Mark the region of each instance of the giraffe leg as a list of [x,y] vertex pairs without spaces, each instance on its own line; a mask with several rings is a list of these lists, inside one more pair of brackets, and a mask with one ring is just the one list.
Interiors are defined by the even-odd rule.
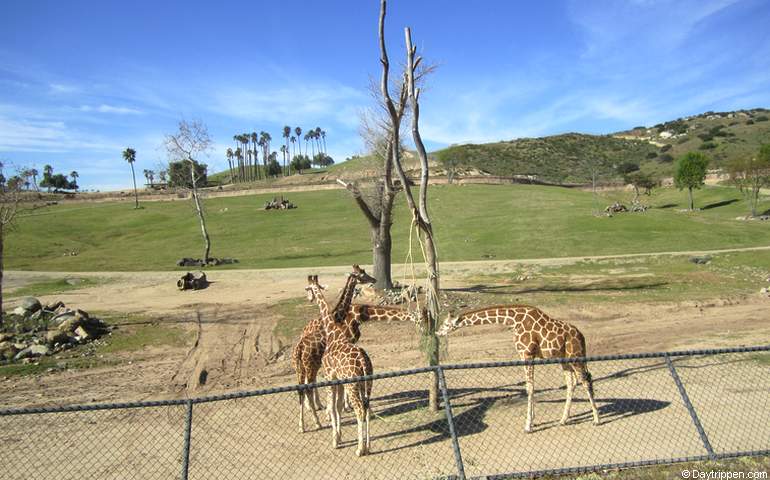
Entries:
[[305,394],[304,394],[303,390],[298,390],[299,404],[300,414],[299,418],[300,428],[300,433],[304,433],[305,431],[304,420],[304,403],[305,399],[304,398]]
[[594,390],[592,377],[585,364],[577,367],[582,381],[586,388],[590,403],[592,411],[593,419],[593,423],[597,426],[600,422],[598,411],[594,397]]
[[532,431],[532,425],[534,418],[534,366],[532,365],[525,366],[526,372],[526,387],[528,399],[527,408],[527,416],[524,431],[528,433]]
[[332,428],[332,442],[333,448],[338,448],[340,439],[339,430],[339,418],[337,415],[334,407],[337,405],[336,398],[338,394],[337,391],[337,385],[330,386],[328,401],[328,405],[327,407],[330,411],[330,421]]
[[[322,429],[322,425],[319,419],[315,403],[315,399],[312,390],[306,390],[305,395],[309,404],[309,409],[313,416],[318,430]],[[304,429],[304,420],[303,422],[303,431]],[[316,390],[318,389],[313,389]]]
[[565,373],[565,381],[567,392],[564,410],[560,423],[563,425],[567,423],[570,413],[570,409],[576,382],[576,378],[574,373],[571,368],[567,364],[563,364],[565,367],[564,375]]
[[364,435],[365,431],[365,425],[366,415],[364,401],[361,394],[362,393],[358,383],[354,384],[345,384],[345,392],[350,401],[356,416],[358,439],[356,453],[357,456],[362,456],[367,454],[368,450]]

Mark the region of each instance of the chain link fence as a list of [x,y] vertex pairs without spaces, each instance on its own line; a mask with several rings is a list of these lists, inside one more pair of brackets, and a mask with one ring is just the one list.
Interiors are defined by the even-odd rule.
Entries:
[[[535,412],[533,432],[523,432],[527,403],[523,363],[518,361],[432,367],[373,375],[371,435],[372,454],[356,458],[357,427],[353,413],[343,414],[341,447],[333,450],[331,428],[324,412],[318,412],[324,428],[317,430],[311,414],[305,414],[307,433],[300,432],[298,390],[309,387],[293,386],[183,400],[0,410],[0,479],[54,478],[61,479],[352,478],[504,478],[550,474],[576,473],[605,469],[752,455],[770,455],[770,346],[716,350],[591,357],[585,359],[592,374],[601,423],[594,426],[584,386],[576,386],[570,421],[559,424],[566,393],[560,359],[532,361],[535,366]],[[438,412],[428,409],[428,385],[438,376],[442,404]],[[324,404],[328,385],[341,382],[317,383]]]

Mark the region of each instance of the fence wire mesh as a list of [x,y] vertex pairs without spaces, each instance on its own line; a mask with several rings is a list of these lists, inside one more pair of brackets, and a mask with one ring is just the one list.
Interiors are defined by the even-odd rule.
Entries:
[[[527,407],[524,367],[518,362],[469,365],[451,365],[374,376],[371,400],[371,456],[356,457],[357,426],[353,412],[345,412],[342,419],[342,445],[332,449],[332,433],[324,410],[318,412],[323,427],[317,430],[311,412],[305,411],[305,433],[300,432],[297,386],[178,401],[0,411],[0,478],[120,479],[293,478],[382,478],[511,477],[547,473],[568,473],[609,467],[653,464],[730,456],[770,454],[770,346],[719,351],[588,358],[601,423],[594,426],[585,387],[577,385],[568,423],[560,424],[566,393],[562,366],[549,361],[535,363],[534,423],[531,434],[523,431]],[[428,387],[434,375],[440,376],[442,408],[435,412],[428,408]],[[321,401],[327,403],[328,382],[318,385]]]

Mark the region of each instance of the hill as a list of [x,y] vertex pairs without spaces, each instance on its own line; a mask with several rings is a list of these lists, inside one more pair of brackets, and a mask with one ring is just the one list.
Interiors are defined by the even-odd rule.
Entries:
[[[623,164],[630,163],[640,166],[642,170],[661,176],[671,176],[675,159],[688,151],[704,151],[712,160],[712,168],[720,168],[733,158],[755,153],[761,144],[770,142],[770,110],[762,108],[729,112],[708,112],[698,115],[676,119],[650,127],[640,126],[630,130],[607,135],[595,135],[572,133],[536,138],[524,138],[493,143],[456,145],[429,154],[433,174],[445,175],[452,170],[458,175],[535,176],[538,180],[557,183],[587,183],[595,172],[602,182],[621,180],[617,167]],[[373,155],[357,156],[325,169],[313,169],[303,174],[274,180],[276,185],[334,182],[338,178],[353,179],[370,178],[379,175],[381,161]],[[409,172],[416,172],[420,168],[415,152],[407,151],[404,156],[404,167]],[[220,173],[209,176],[215,182],[227,181],[228,173]]]

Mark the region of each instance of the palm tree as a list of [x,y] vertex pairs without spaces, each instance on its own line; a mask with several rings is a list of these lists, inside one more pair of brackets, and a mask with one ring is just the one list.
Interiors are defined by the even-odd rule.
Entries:
[[271,135],[264,131],[260,131],[260,141],[262,142],[263,154],[263,164],[264,168],[265,178],[267,178],[267,172],[268,162],[270,154],[270,147]]
[[235,156],[239,167],[239,181],[243,181],[243,178],[241,174],[241,167],[243,159],[243,155],[242,151],[240,147],[237,147],[234,153]]
[[320,140],[321,129],[320,127],[316,127],[314,131],[314,137],[317,143],[318,149],[318,153],[321,153],[321,149]]
[[[296,155],[296,143],[297,139],[298,138],[293,135],[290,137],[290,141],[292,146],[292,152],[291,159],[293,159]],[[289,175],[291,172],[291,160],[289,163]]]
[[76,190],[78,189],[77,182],[77,178],[78,180],[79,176],[78,172],[73,170],[69,175],[72,179],[72,183],[74,184]]
[[[242,175],[241,162],[240,164],[241,157],[237,155],[236,154],[237,167],[238,175],[237,173],[238,181],[242,181]],[[240,150],[239,149],[240,137],[239,135],[235,135],[234,134],[233,139],[236,143],[236,151]]]
[[322,130],[320,133],[320,135],[323,141],[323,151],[325,155],[327,152],[325,140],[326,136],[326,132]]
[[251,132],[250,137],[252,144],[254,164],[254,171],[255,175],[254,176],[256,180],[259,180],[261,177],[259,170],[258,163],[258,151],[257,149],[259,137],[256,132]]
[[285,139],[285,143],[286,149],[284,153],[284,175],[288,175],[287,163],[286,158],[288,156],[289,144],[289,139],[291,135],[292,130],[290,126],[283,126],[283,136]]
[[36,178],[39,173],[37,169],[33,168],[29,170],[30,175],[32,176],[33,182],[34,185],[36,190],[39,191],[39,190]]
[[302,130],[299,126],[294,129],[294,132],[297,138],[300,155],[302,154],[301,138]]
[[149,184],[149,171],[148,169],[144,169],[143,172],[144,178],[145,176],[146,184]]
[[[134,167],[134,163],[136,159],[136,151],[129,147],[124,150],[122,154],[124,160],[128,162],[131,166],[135,195],[135,209],[139,209],[138,194],[136,184]],[[50,166],[46,166],[46,168],[50,168]]]
[[284,164],[283,171],[284,177],[286,174],[287,156],[287,152],[288,150],[287,145],[283,145],[279,148],[283,156],[283,162]]
[[233,173],[233,167],[232,160],[234,156],[234,154],[231,148],[228,148],[226,152],[226,156],[228,161],[230,176],[230,183],[234,183]]

